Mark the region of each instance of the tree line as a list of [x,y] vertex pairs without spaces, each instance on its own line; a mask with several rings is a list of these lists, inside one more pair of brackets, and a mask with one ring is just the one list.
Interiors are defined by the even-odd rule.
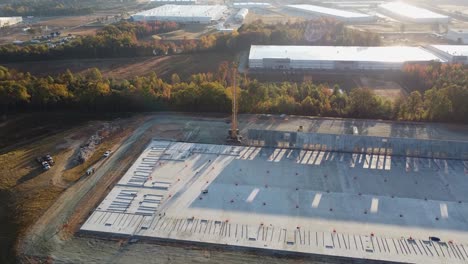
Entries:
[[97,32],[96,36],[84,36],[64,45],[51,48],[46,44],[39,44],[20,46],[11,44],[0,46],[0,60],[6,62],[37,60],[92,58],[127,57],[147,56],[197,52],[213,50],[224,52],[234,52],[249,49],[252,44],[275,45],[287,44],[306,45],[350,45],[373,46],[380,45],[380,38],[377,34],[349,29],[337,21],[328,19],[319,19],[310,21],[270,25],[264,23],[260,20],[251,24],[243,25],[239,30],[232,33],[214,33],[203,36],[199,39],[185,39],[178,41],[171,41],[148,38],[153,35],[173,31],[181,28],[178,24],[171,22],[138,22],[122,21],[115,24],[106,26]]
[[46,16],[69,15],[81,15],[90,14],[94,11],[91,7],[90,1],[72,0],[45,0],[41,1],[31,0],[21,0],[17,1],[13,1],[0,7],[0,14],[4,16]]
[[119,0],[4,0],[0,2],[4,5],[0,5],[0,16],[54,16],[77,15],[85,15],[93,13],[96,10],[109,8],[110,3],[120,4],[122,2],[137,2],[134,0],[127,0],[123,1]]
[[[177,74],[173,75],[170,81],[165,81],[153,74],[145,77],[138,77],[128,80],[116,80],[103,77],[98,69],[92,69],[80,74],[75,74],[69,71],[54,77],[40,77],[0,67],[0,104],[2,112],[67,110],[78,111],[104,111],[108,112],[129,111],[172,111],[229,113],[231,106],[232,89],[226,73],[229,69],[228,63],[222,63],[216,73],[204,73],[192,75],[188,80],[181,80]],[[268,113],[361,118],[373,118],[394,120],[433,121],[468,123],[468,87],[446,82],[440,86],[436,85],[422,93],[414,91],[407,97],[402,97],[393,103],[385,98],[379,97],[370,89],[357,88],[348,92],[340,90],[338,86],[332,87],[322,84],[316,84],[311,82],[295,83],[286,82],[280,83],[263,83],[238,75],[238,88],[239,108],[241,113]]]
[[457,64],[442,64],[439,62],[434,62],[429,65],[406,65],[403,71],[405,86],[410,87],[411,92],[409,96],[404,98],[399,98],[395,104],[395,111],[399,119],[417,121],[425,120],[432,121],[444,121],[468,123],[468,67]]

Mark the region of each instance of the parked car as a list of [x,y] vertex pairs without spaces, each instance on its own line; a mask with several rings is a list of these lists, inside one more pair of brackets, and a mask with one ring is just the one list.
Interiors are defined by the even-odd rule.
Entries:
[[55,163],[51,155],[49,154],[46,155],[42,157],[37,157],[36,160],[43,168],[45,170],[49,170]]
[[86,171],[86,173],[88,176],[94,173],[95,171],[96,170],[92,167],[90,168]]
[[49,154],[47,154],[43,159],[48,162],[52,167],[55,163],[51,155]]
[[45,170],[49,170],[50,168],[50,166],[48,162],[47,161],[43,161],[42,164],[43,169]]
[[103,155],[105,157],[109,157],[111,153],[111,151],[110,150],[106,151]]

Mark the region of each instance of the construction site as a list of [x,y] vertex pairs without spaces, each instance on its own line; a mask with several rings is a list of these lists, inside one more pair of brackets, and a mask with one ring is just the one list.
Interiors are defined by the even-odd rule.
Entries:
[[[43,259],[67,263],[85,262],[110,263],[148,262],[155,263],[186,263],[188,258],[200,258],[201,262],[243,263],[264,255],[269,263],[299,260],[312,263],[339,263],[351,261],[370,263],[466,263],[468,259],[468,181],[468,127],[464,125],[433,124],[307,117],[238,114],[237,70],[225,73],[233,89],[231,116],[197,116],[173,113],[152,114],[94,125],[85,136],[66,132],[68,141],[57,144],[64,153],[42,147],[36,160],[43,168],[18,178],[16,185],[26,182],[34,189],[48,181],[57,191],[42,214],[24,234],[17,245],[20,261],[28,263]],[[3,162],[10,162],[7,156],[1,156]]]
[[[81,178],[60,194],[29,230],[17,246],[23,261],[28,263],[35,259],[51,259],[60,263],[94,262],[99,263],[186,263],[187,259],[205,263],[243,263],[256,260],[261,256],[267,263],[295,263],[299,260],[308,263],[340,263],[353,260],[366,262],[465,263],[468,259],[467,223],[468,215],[468,197],[466,193],[468,127],[460,125],[394,122],[363,120],[264,115],[237,115],[233,117],[161,113],[118,121],[121,126],[128,128],[122,137],[95,148],[112,151],[110,155],[98,161],[92,174]],[[55,166],[41,176],[29,181],[37,187],[40,178],[53,174],[59,183],[64,184],[60,170],[72,151],[67,150],[66,154],[51,152],[55,157]]]
[[295,131],[252,127],[241,132],[238,119],[235,87],[231,120],[225,144],[200,143],[153,138],[140,155],[79,229],[80,234],[109,238],[121,237],[134,244],[141,240],[205,246],[213,245],[219,248],[237,249],[273,253],[310,255],[313,260],[366,260],[379,262],[464,263],[468,260],[468,199],[466,192],[468,184],[464,179],[468,173],[468,142],[464,140],[452,140],[360,135],[358,126],[350,126],[351,134],[320,133],[304,129],[303,123]]

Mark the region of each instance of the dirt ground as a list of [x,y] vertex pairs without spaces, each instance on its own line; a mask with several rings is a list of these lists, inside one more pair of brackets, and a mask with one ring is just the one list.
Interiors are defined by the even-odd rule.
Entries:
[[182,25],[182,29],[166,33],[155,35],[162,39],[167,40],[183,40],[184,38],[189,39],[197,39],[204,35],[208,34],[210,32],[214,31],[213,26],[208,26],[201,24],[189,24],[185,25]]
[[369,88],[374,91],[376,95],[394,102],[397,98],[402,97],[407,95],[407,93],[398,83],[391,81],[386,81],[369,78],[361,77],[360,80],[360,87],[365,88]]
[[173,73],[177,73],[183,79],[197,73],[216,72],[220,63],[224,61],[232,61],[235,56],[228,53],[210,52],[205,53],[173,55],[169,56],[159,57],[129,58],[105,59],[62,60],[58,61],[46,61],[22,63],[16,63],[2,64],[6,67],[29,72],[34,75],[44,76],[47,75],[54,75],[65,72],[67,68],[74,72],[82,72],[90,68],[96,67],[101,70],[102,74],[106,77],[118,79],[129,79],[134,77],[147,75],[154,72],[159,76],[163,78],[169,78]]
[[[120,119],[93,121],[84,123],[84,119],[89,120],[89,117],[77,118],[73,124],[62,122],[61,116],[50,113],[50,117],[57,117],[57,122],[63,125],[45,125],[46,128],[35,130],[26,127],[35,125],[31,120],[42,114],[28,115],[22,115],[8,119],[8,121],[1,123],[2,128],[0,134],[8,136],[2,137],[0,152],[0,195],[2,199],[0,206],[0,224],[0,236],[8,239],[0,239],[0,263],[10,263],[12,246],[16,237],[23,235],[28,227],[33,224],[54,201],[60,196],[62,192],[75,183],[62,178],[67,171],[75,171],[77,180],[84,172],[74,170],[75,166],[74,157],[81,144],[92,134],[101,128],[103,123],[110,123],[124,127],[137,125],[137,119]],[[109,147],[107,142],[116,143],[128,133],[128,129],[122,129],[104,137],[102,145],[95,149],[95,153],[98,157],[102,157],[102,153]],[[56,162],[48,172],[43,170],[36,158],[50,153]],[[91,159],[83,165],[90,166],[95,163],[95,159]],[[16,131],[16,137],[9,137],[12,131]],[[67,118],[73,118],[73,114]]]
[[245,20],[245,23],[251,23],[256,21],[260,19],[261,20],[265,23],[269,24],[284,23],[289,21],[290,22],[300,21],[307,20],[303,17],[293,16],[285,14],[285,10],[284,10],[280,8],[273,8],[271,9],[251,9]]

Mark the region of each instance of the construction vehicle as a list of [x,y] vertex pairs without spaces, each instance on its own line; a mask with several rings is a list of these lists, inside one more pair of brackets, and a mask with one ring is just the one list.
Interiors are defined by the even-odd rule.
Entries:
[[228,133],[227,141],[230,143],[240,144],[242,141],[242,136],[240,136],[240,132],[238,128],[238,121],[237,114],[238,116],[237,94],[237,84],[236,80],[237,76],[237,68],[234,64],[230,72],[231,74],[230,78],[232,85],[233,89],[232,92],[233,96],[232,101],[232,115],[231,128]]

